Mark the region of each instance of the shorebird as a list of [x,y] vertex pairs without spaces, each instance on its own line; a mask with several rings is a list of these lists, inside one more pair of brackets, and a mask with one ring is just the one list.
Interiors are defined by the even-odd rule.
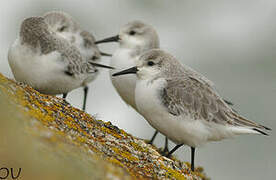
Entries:
[[210,141],[217,141],[237,135],[246,134],[256,134],[269,135],[263,130],[272,130],[269,128],[248,120],[237,113],[227,104],[217,92],[214,87],[207,78],[188,67],[181,64],[178,60],[168,53],[159,49],[153,49],[143,54],[140,58],[138,65],[123,71],[112,74],[116,76],[127,74],[136,74],[138,80],[136,81],[135,96],[136,107],[139,112],[149,123],[153,127],[177,144],[166,156],[169,156],[184,144],[191,147],[191,168],[194,172],[194,164],[195,148],[200,146]]
[[[48,12],[43,16],[45,21],[49,26],[50,29],[58,35],[69,41],[71,44],[77,47],[81,55],[86,61],[91,62],[99,62],[101,58],[101,55],[106,56],[111,56],[111,55],[101,52],[95,43],[95,39],[93,35],[89,32],[81,29],[80,25],[67,13],[59,11],[50,11],[52,12]],[[84,96],[83,105],[82,109],[85,110],[86,108],[87,97],[89,89],[88,84],[94,80],[98,75],[100,71],[98,71],[92,75],[91,75],[85,80],[83,84]],[[64,95],[63,93],[63,98],[66,98],[67,94],[66,92]]]
[[[136,20],[128,23],[122,27],[118,35],[112,37],[106,38],[102,40],[96,41],[96,44],[111,42],[118,42],[120,46],[115,52],[112,57],[111,66],[116,67],[116,69],[110,71],[110,75],[112,83],[118,93],[125,102],[136,110],[137,110],[135,102],[135,86],[137,78],[135,75],[123,76],[115,78],[112,78],[112,74],[124,69],[135,66],[137,63],[140,55],[147,51],[152,49],[159,48],[159,39],[158,35],[156,31],[152,26]],[[155,131],[155,132],[148,144],[152,144],[155,138],[159,131]],[[168,140],[166,137],[165,142],[164,153],[168,152]],[[230,101],[224,100],[229,104],[234,105]],[[213,85],[211,81],[208,82]]]
[[[94,67],[98,66],[101,67],[101,64],[86,61],[81,55],[78,49],[72,45],[65,39],[59,36],[49,28],[48,24],[45,22],[43,17],[31,17],[26,19],[25,19],[21,25],[19,36],[10,48],[8,54],[8,58],[9,64],[16,80],[27,84],[42,93],[52,95],[61,94],[65,94],[79,87],[83,86],[88,78],[99,71]],[[103,66],[107,68],[112,68],[108,66]]]
[[[159,38],[157,33],[155,29],[150,25],[137,20],[128,23],[121,27],[119,34],[115,36],[103,39],[95,42],[98,44],[112,42],[119,42],[119,48],[115,52],[112,57],[110,66],[117,68],[110,71],[110,77],[113,85],[120,96],[126,103],[136,110],[135,100],[135,84],[137,79],[136,76],[124,76],[116,78],[112,78],[112,74],[113,74],[122,70],[136,65],[139,56],[144,52],[151,49],[159,48]],[[159,131],[155,131],[155,132],[151,139],[148,143],[152,144],[155,138]],[[164,151],[167,152],[168,150],[168,141],[165,137],[165,146]]]

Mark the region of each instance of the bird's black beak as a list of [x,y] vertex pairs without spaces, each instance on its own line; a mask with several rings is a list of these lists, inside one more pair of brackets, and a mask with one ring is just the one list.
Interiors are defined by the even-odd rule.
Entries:
[[104,68],[111,69],[116,69],[113,67],[109,66],[97,63],[91,62],[88,63],[96,67]]
[[103,40],[96,41],[95,44],[98,44],[110,42],[118,42],[120,40],[119,35],[117,35],[112,37],[111,37],[103,39]]
[[111,57],[112,55],[113,54],[103,53],[105,52],[100,52],[100,55],[103,56]]
[[116,73],[111,76],[117,76],[127,74],[136,74],[138,70],[136,66],[131,68],[130,68]]

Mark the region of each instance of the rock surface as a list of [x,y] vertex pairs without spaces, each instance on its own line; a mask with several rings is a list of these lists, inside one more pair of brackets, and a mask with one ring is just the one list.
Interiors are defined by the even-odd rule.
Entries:
[[[6,167],[9,170],[13,169],[18,174],[21,167],[19,178],[24,179],[80,179],[84,180],[89,179],[206,179],[202,172],[202,168],[197,168],[196,172],[190,172],[189,163],[183,163],[177,160],[171,160],[160,155],[155,147],[147,144],[143,140],[136,138],[108,122],[97,120],[90,115],[78,109],[71,106],[61,98],[41,94],[26,85],[20,84],[6,78],[0,74],[0,115],[1,119],[0,134],[0,168]],[[4,177],[8,173],[0,169],[0,177]],[[11,176],[11,172],[7,176]]]

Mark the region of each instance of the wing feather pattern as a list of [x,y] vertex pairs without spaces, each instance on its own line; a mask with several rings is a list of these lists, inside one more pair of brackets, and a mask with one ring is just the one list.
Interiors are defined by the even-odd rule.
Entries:
[[184,73],[183,77],[171,78],[167,78],[167,86],[162,90],[161,95],[162,101],[168,112],[175,116],[188,116],[195,120],[202,120],[219,124],[226,125],[247,127],[253,129],[257,129],[258,132],[263,129],[270,130],[270,128],[265,127],[254,122],[248,120],[244,118],[239,115],[234,111],[229,106],[218,94],[215,89],[213,85],[207,82],[202,78],[193,71],[190,73]]
[[43,54],[47,54],[52,52],[55,51],[59,52],[61,55],[61,61],[67,65],[67,66],[64,73],[69,74],[72,76],[77,76],[81,74],[94,73],[96,69],[95,67],[87,62],[87,60],[82,57],[78,49],[74,46],[61,37],[57,37],[57,35],[54,35],[50,36],[46,36],[44,40],[40,42],[40,46]]

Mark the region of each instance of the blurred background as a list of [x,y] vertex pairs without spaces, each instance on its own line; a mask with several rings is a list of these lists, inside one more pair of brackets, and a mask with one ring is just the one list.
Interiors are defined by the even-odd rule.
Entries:
[[[17,37],[22,20],[27,17],[41,15],[48,11],[59,10],[69,13],[79,22],[82,28],[94,33],[97,40],[117,34],[121,26],[132,20],[141,20],[154,26],[158,31],[161,42],[161,47],[174,55],[183,63],[202,73],[215,83],[217,88],[221,95],[235,104],[234,108],[248,118],[276,130],[276,119],[275,115],[276,99],[276,4],[276,0],[245,0],[241,1],[235,0],[211,0],[207,1],[179,0],[90,0],[83,1],[65,0],[19,0],[0,1],[0,72],[9,77],[13,77],[7,61],[7,53],[9,47]],[[247,179],[256,180],[264,178],[269,179],[275,179],[276,151],[276,136],[273,131],[269,137],[255,135],[238,137],[233,139],[208,144],[196,150],[196,166],[203,166],[208,176],[214,180]],[[149,139],[154,131],[145,120],[123,102],[117,94],[110,81],[108,72],[104,69],[98,79],[91,84],[87,108],[88,113],[95,115],[102,120],[109,121],[130,133],[140,138]],[[82,89],[78,89],[69,94],[68,101],[77,107],[81,108],[83,96]],[[184,146],[174,154],[182,160],[190,161],[190,148]],[[119,46],[115,44],[104,44],[99,47],[104,51],[112,53]],[[160,148],[164,143],[164,136],[159,135],[155,143]],[[109,64],[110,58],[102,58],[103,63]],[[171,142],[170,149],[175,145]]]

